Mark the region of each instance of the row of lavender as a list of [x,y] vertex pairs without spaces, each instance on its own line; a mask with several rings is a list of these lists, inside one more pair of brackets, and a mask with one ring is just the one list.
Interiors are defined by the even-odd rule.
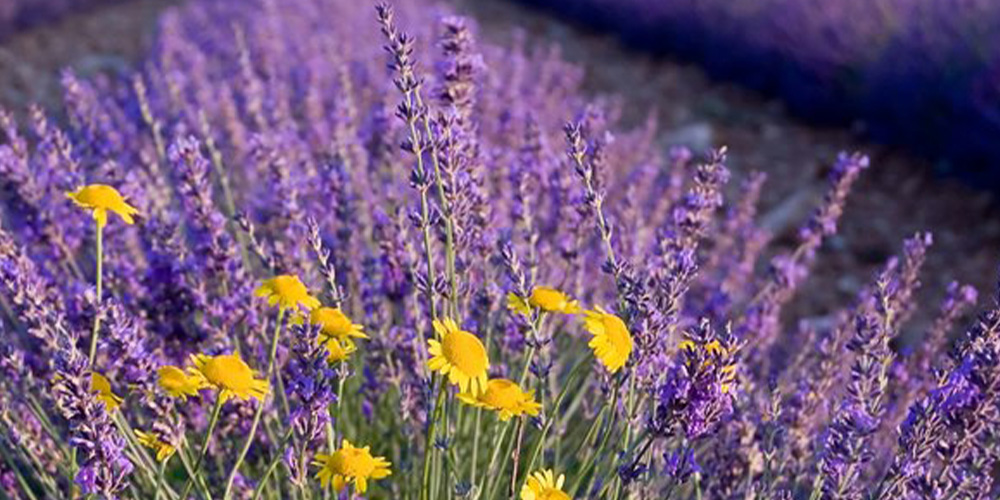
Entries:
[[5,39],[20,30],[34,26],[60,18],[76,10],[101,3],[108,3],[119,0],[0,0],[0,40]]
[[948,355],[955,328],[976,303],[975,290],[955,284],[943,291],[940,311],[915,351],[896,354],[890,346],[910,324],[930,235],[908,239],[852,304],[830,304],[827,318],[787,318],[784,311],[802,287],[825,239],[834,234],[852,185],[868,166],[867,157],[849,153],[832,160],[830,190],[803,224],[797,244],[763,263],[770,236],[755,221],[764,175],[745,172],[732,182],[725,151],[662,150],[656,123],[622,131],[613,100],[584,100],[578,71],[552,50],[478,43],[472,23],[419,0],[399,0],[393,9],[346,0],[196,0],[163,14],[155,50],[141,71],[127,78],[86,81],[64,74],[66,125],[56,124],[36,108],[21,126],[2,113],[0,269],[0,488],[8,498],[328,498],[331,487],[343,498],[455,499],[682,498],[893,498],[979,499],[991,496],[1000,378],[1000,306],[994,300]]
[[863,123],[867,132],[877,140],[905,144],[921,153],[954,159],[955,168],[972,179],[999,182],[994,168],[1000,157],[1000,49],[1000,4],[986,0],[956,0],[934,1],[894,0],[877,2],[854,0],[821,3],[798,0],[669,0],[521,0],[617,33],[628,43],[644,49],[663,51],[703,64],[710,73],[782,97],[796,114],[822,122]]

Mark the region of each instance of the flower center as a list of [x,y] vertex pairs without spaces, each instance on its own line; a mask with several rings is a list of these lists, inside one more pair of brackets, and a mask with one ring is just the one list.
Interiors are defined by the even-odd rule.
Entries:
[[362,449],[352,448],[354,449],[342,449],[335,452],[332,458],[332,468],[337,473],[349,477],[368,477],[375,471],[375,462],[372,456]]
[[240,358],[234,355],[221,355],[213,358],[207,362],[201,370],[207,379],[214,385],[235,390],[249,389],[253,381],[253,372]]
[[315,309],[311,314],[311,321],[315,324],[322,326],[322,331],[328,335],[343,338],[347,337],[351,332],[352,323],[343,313],[336,309],[326,307]]
[[78,196],[78,200],[84,204],[99,208],[110,208],[117,205],[123,201],[119,193],[114,188],[104,185],[90,185],[81,190]]
[[542,491],[540,495],[536,496],[536,500],[570,500],[568,494],[559,490],[550,488],[547,488]]
[[611,345],[616,352],[621,353],[627,353],[630,349],[631,343],[631,339],[626,326],[622,320],[615,316],[605,316],[604,321],[605,331]]
[[521,390],[516,384],[508,380],[493,380],[489,382],[486,392],[481,398],[482,402],[492,407],[506,409],[512,409],[516,408],[521,398]]
[[294,277],[288,276],[280,276],[275,278],[273,284],[276,294],[287,300],[296,300],[309,294],[303,283]]
[[468,332],[462,331],[451,331],[444,338],[442,342],[444,356],[450,364],[456,367],[465,374],[472,376],[483,372],[487,367],[487,357],[485,349],[477,337]]

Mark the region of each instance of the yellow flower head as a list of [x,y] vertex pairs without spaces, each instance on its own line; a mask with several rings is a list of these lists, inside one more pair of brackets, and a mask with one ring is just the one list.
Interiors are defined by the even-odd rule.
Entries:
[[158,371],[158,385],[172,397],[184,399],[189,396],[197,396],[199,390],[203,388],[203,384],[204,380],[198,376],[190,376],[178,367],[172,366],[163,366]]
[[300,305],[307,310],[315,309],[321,305],[319,300],[309,294],[306,287],[296,275],[281,275],[265,281],[255,292],[255,296],[267,298],[269,306],[277,305],[281,309],[297,309]]
[[458,393],[458,398],[467,404],[499,412],[499,416],[502,421],[506,421],[513,417],[518,417],[524,415],[537,416],[541,408],[540,404],[534,400],[534,391],[524,392],[517,383],[506,379],[490,379],[487,384],[486,390],[477,396],[466,393]]
[[572,299],[566,294],[554,288],[548,287],[540,286],[533,289],[530,296],[527,300],[512,292],[508,294],[508,308],[525,316],[530,316],[532,307],[548,312],[567,314],[580,314],[582,310],[577,301]]
[[355,324],[338,308],[324,307],[319,307],[312,310],[309,315],[309,319],[310,323],[321,327],[321,334],[325,337],[333,337],[342,341],[352,338],[368,339],[367,335],[363,331],[363,325]]
[[248,365],[236,354],[212,356],[199,354],[191,356],[194,366],[191,374],[203,378],[203,383],[218,389],[224,401],[234,396],[242,400],[253,398],[262,402],[269,389],[269,385],[267,380],[255,378],[254,373]]
[[67,192],[66,196],[83,209],[91,210],[98,227],[103,228],[107,223],[107,212],[111,211],[119,215],[126,224],[134,224],[133,216],[139,214],[138,210],[126,202],[121,194],[113,187],[101,184],[92,184],[80,188],[75,192]]
[[521,500],[571,500],[570,496],[562,490],[565,479],[564,475],[555,476],[554,472],[549,469],[534,472],[527,480],[521,491]]
[[592,311],[585,311],[584,321],[586,329],[594,336],[588,344],[593,350],[595,355],[600,361],[611,373],[615,373],[625,365],[633,349],[633,341],[626,325],[618,316],[609,313],[599,306]]
[[391,475],[391,463],[383,457],[375,457],[371,455],[369,447],[359,448],[353,446],[348,440],[344,439],[341,448],[330,455],[318,454],[314,457],[312,464],[321,467],[316,476],[324,488],[330,487],[331,481],[335,491],[342,492],[349,483],[353,482],[357,493],[362,494],[366,492],[369,479],[382,479]]
[[118,408],[123,401],[121,397],[113,393],[109,380],[104,376],[97,372],[91,372],[91,390],[96,396],[98,400],[104,403],[107,410],[112,411]]
[[554,312],[566,314],[577,314],[583,311],[579,305],[578,301],[572,299],[564,293],[556,289],[548,287],[535,287],[528,302],[533,306],[549,312]]
[[152,450],[156,453],[156,461],[163,462],[167,460],[177,451],[175,447],[161,439],[154,433],[148,433],[138,430],[134,430],[138,443]]
[[487,371],[490,367],[485,346],[474,334],[460,329],[453,319],[434,320],[433,325],[439,339],[429,339],[429,352],[432,357],[427,363],[428,368],[448,377],[451,383],[458,386],[462,392],[478,395],[485,391],[487,383]]
[[357,350],[356,346],[349,338],[342,341],[335,337],[330,337],[326,339],[320,339],[320,342],[324,344],[327,349],[328,353],[327,359],[330,364],[334,364],[345,361]]

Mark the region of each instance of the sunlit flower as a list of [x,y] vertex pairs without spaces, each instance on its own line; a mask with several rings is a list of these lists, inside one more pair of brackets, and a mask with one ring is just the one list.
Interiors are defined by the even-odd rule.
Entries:
[[530,316],[532,307],[536,308],[549,312],[568,314],[579,314],[582,310],[577,301],[572,299],[566,294],[554,288],[548,287],[540,286],[534,288],[527,300],[512,292],[508,296],[508,308],[526,316]]
[[269,306],[277,305],[281,309],[297,309],[300,305],[307,310],[315,309],[321,305],[318,299],[310,295],[306,287],[296,275],[281,275],[264,281],[255,292],[255,296],[267,298]]
[[570,496],[562,490],[565,479],[565,475],[560,474],[557,478],[551,468],[531,473],[521,491],[521,500],[571,500]]
[[118,408],[123,401],[121,397],[113,393],[109,380],[104,376],[97,372],[91,372],[91,391],[96,394],[98,400],[104,403],[107,410],[112,411]]
[[448,377],[451,383],[458,386],[462,392],[478,395],[486,389],[489,364],[486,348],[480,340],[473,334],[460,329],[453,319],[434,320],[433,325],[438,339],[429,339],[429,354],[433,357],[426,363],[430,369]]
[[327,361],[332,364],[346,361],[357,349],[354,343],[348,339],[342,341],[335,337],[328,337],[330,338],[320,340],[326,348],[328,352]]
[[498,412],[501,420],[506,421],[513,417],[518,417],[524,415],[537,416],[541,408],[540,404],[534,400],[534,391],[524,392],[517,383],[506,379],[490,379],[487,384],[486,391],[476,396],[466,393],[459,393],[458,398],[467,404],[478,407],[484,408]]
[[371,455],[369,447],[359,448],[353,446],[348,440],[344,439],[341,448],[330,455],[318,454],[314,457],[313,465],[321,467],[316,477],[325,489],[331,484],[336,491],[341,492],[347,487],[348,483],[353,482],[357,493],[364,494],[367,490],[369,479],[382,479],[391,475],[391,463],[383,457],[375,457]]
[[549,312],[554,312],[566,314],[577,314],[583,311],[579,305],[578,301],[572,299],[566,294],[554,288],[540,286],[533,289],[528,303],[533,306]]
[[267,380],[255,378],[254,373],[248,365],[236,354],[212,356],[197,354],[191,357],[195,366],[192,374],[202,377],[205,383],[221,391],[219,396],[226,400],[233,396],[243,400],[253,398],[262,402],[269,389],[269,385]]
[[507,305],[509,309],[524,316],[531,316],[531,307],[527,300],[514,292],[509,292],[507,298]]
[[198,376],[190,376],[178,367],[172,366],[163,366],[158,371],[158,385],[171,396],[176,398],[185,399],[189,396],[197,396],[199,390],[203,388],[203,379]]
[[133,430],[138,443],[152,450],[156,453],[156,460],[160,462],[166,461],[176,452],[176,448],[170,444],[162,440],[155,433],[148,433],[138,430]]
[[633,341],[626,325],[618,316],[609,313],[598,305],[593,311],[585,311],[584,321],[586,329],[594,336],[588,344],[593,350],[595,355],[600,361],[611,373],[615,373],[626,364],[633,348]]
[[368,337],[363,331],[363,325],[353,323],[339,308],[323,307],[319,307],[312,310],[309,315],[309,321],[313,324],[321,327],[321,335],[326,338],[333,337],[341,341],[348,340],[352,338],[356,338],[367,339]]
[[107,212],[111,211],[119,215],[126,224],[134,224],[133,216],[140,214],[136,208],[128,204],[120,193],[113,187],[101,184],[92,184],[79,188],[74,192],[67,192],[66,196],[82,208],[92,211],[93,216],[99,227],[103,228],[107,223]]

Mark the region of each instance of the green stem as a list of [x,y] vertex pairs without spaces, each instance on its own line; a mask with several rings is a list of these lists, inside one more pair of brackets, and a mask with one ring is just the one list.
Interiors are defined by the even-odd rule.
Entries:
[[163,461],[160,465],[158,472],[157,477],[153,500],[159,500],[162,486],[164,481],[165,471],[168,460]]
[[473,434],[473,445],[471,465],[470,485],[475,485],[477,481],[477,469],[480,435],[482,408],[477,408],[475,414]]
[[[208,430],[204,439],[200,454],[193,467],[180,496],[181,499],[187,499],[191,489],[196,481],[196,477],[199,473],[199,468],[206,457],[208,452],[210,442],[218,422],[224,400],[221,391],[217,398],[212,414]],[[210,492],[206,489],[207,498],[212,499]]]
[[280,446],[272,459],[254,491],[252,499],[257,500],[259,499],[271,475],[276,469],[283,457],[281,450],[285,448],[293,435],[293,429],[289,429],[284,437]]
[[435,444],[437,425],[443,413],[444,401],[447,392],[446,390],[447,378],[442,376],[439,386],[433,415],[428,427],[424,453],[424,462],[421,492],[421,500],[430,500],[430,481],[433,450]]
[[[493,452],[486,472],[483,476],[480,488],[480,494],[486,493],[488,489],[492,489],[493,481],[499,474],[493,474],[496,464],[501,453],[501,450],[504,446],[506,437],[515,422],[509,420],[499,434],[493,433],[498,436],[494,440],[492,448]],[[496,425],[501,425],[498,420]]]
[[96,308],[92,331],[91,342],[89,352],[89,361],[88,366],[93,366],[96,357],[102,308],[103,272],[103,226],[98,222],[96,234]]
[[534,469],[537,459],[540,454],[547,436],[551,428],[555,421],[554,415],[558,414],[561,404],[577,376],[582,372],[582,368],[588,366],[590,363],[578,363],[568,377],[566,383],[557,398],[551,409],[551,416],[547,417],[538,439],[529,457],[530,457],[524,470],[527,475]]
[[[602,413],[604,417],[610,417],[610,422],[606,429],[600,444],[595,451],[590,454],[575,483],[570,496],[575,496],[581,486],[589,489],[590,480],[586,480],[587,476],[592,468],[596,467],[597,460],[602,456],[613,430],[615,422],[615,415],[617,411],[618,397],[621,383],[619,378],[614,387],[614,393],[611,401],[602,407]],[[586,446],[589,439],[580,445],[581,447]],[[598,428],[593,426],[592,431]]]
[[[233,467],[229,474],[223,496],[223,500],[229,500],[234,485],[236,476],[251,447],[261,420],[266,401],[266,397],[258,402],[258,406],[248,435]],[[266,371],[267,375],[267,380],[270,381],[274,373],[277,351],[280,335],[283,325],[286,311],[282,308],[279,312],[271,342],[268,366]]]

